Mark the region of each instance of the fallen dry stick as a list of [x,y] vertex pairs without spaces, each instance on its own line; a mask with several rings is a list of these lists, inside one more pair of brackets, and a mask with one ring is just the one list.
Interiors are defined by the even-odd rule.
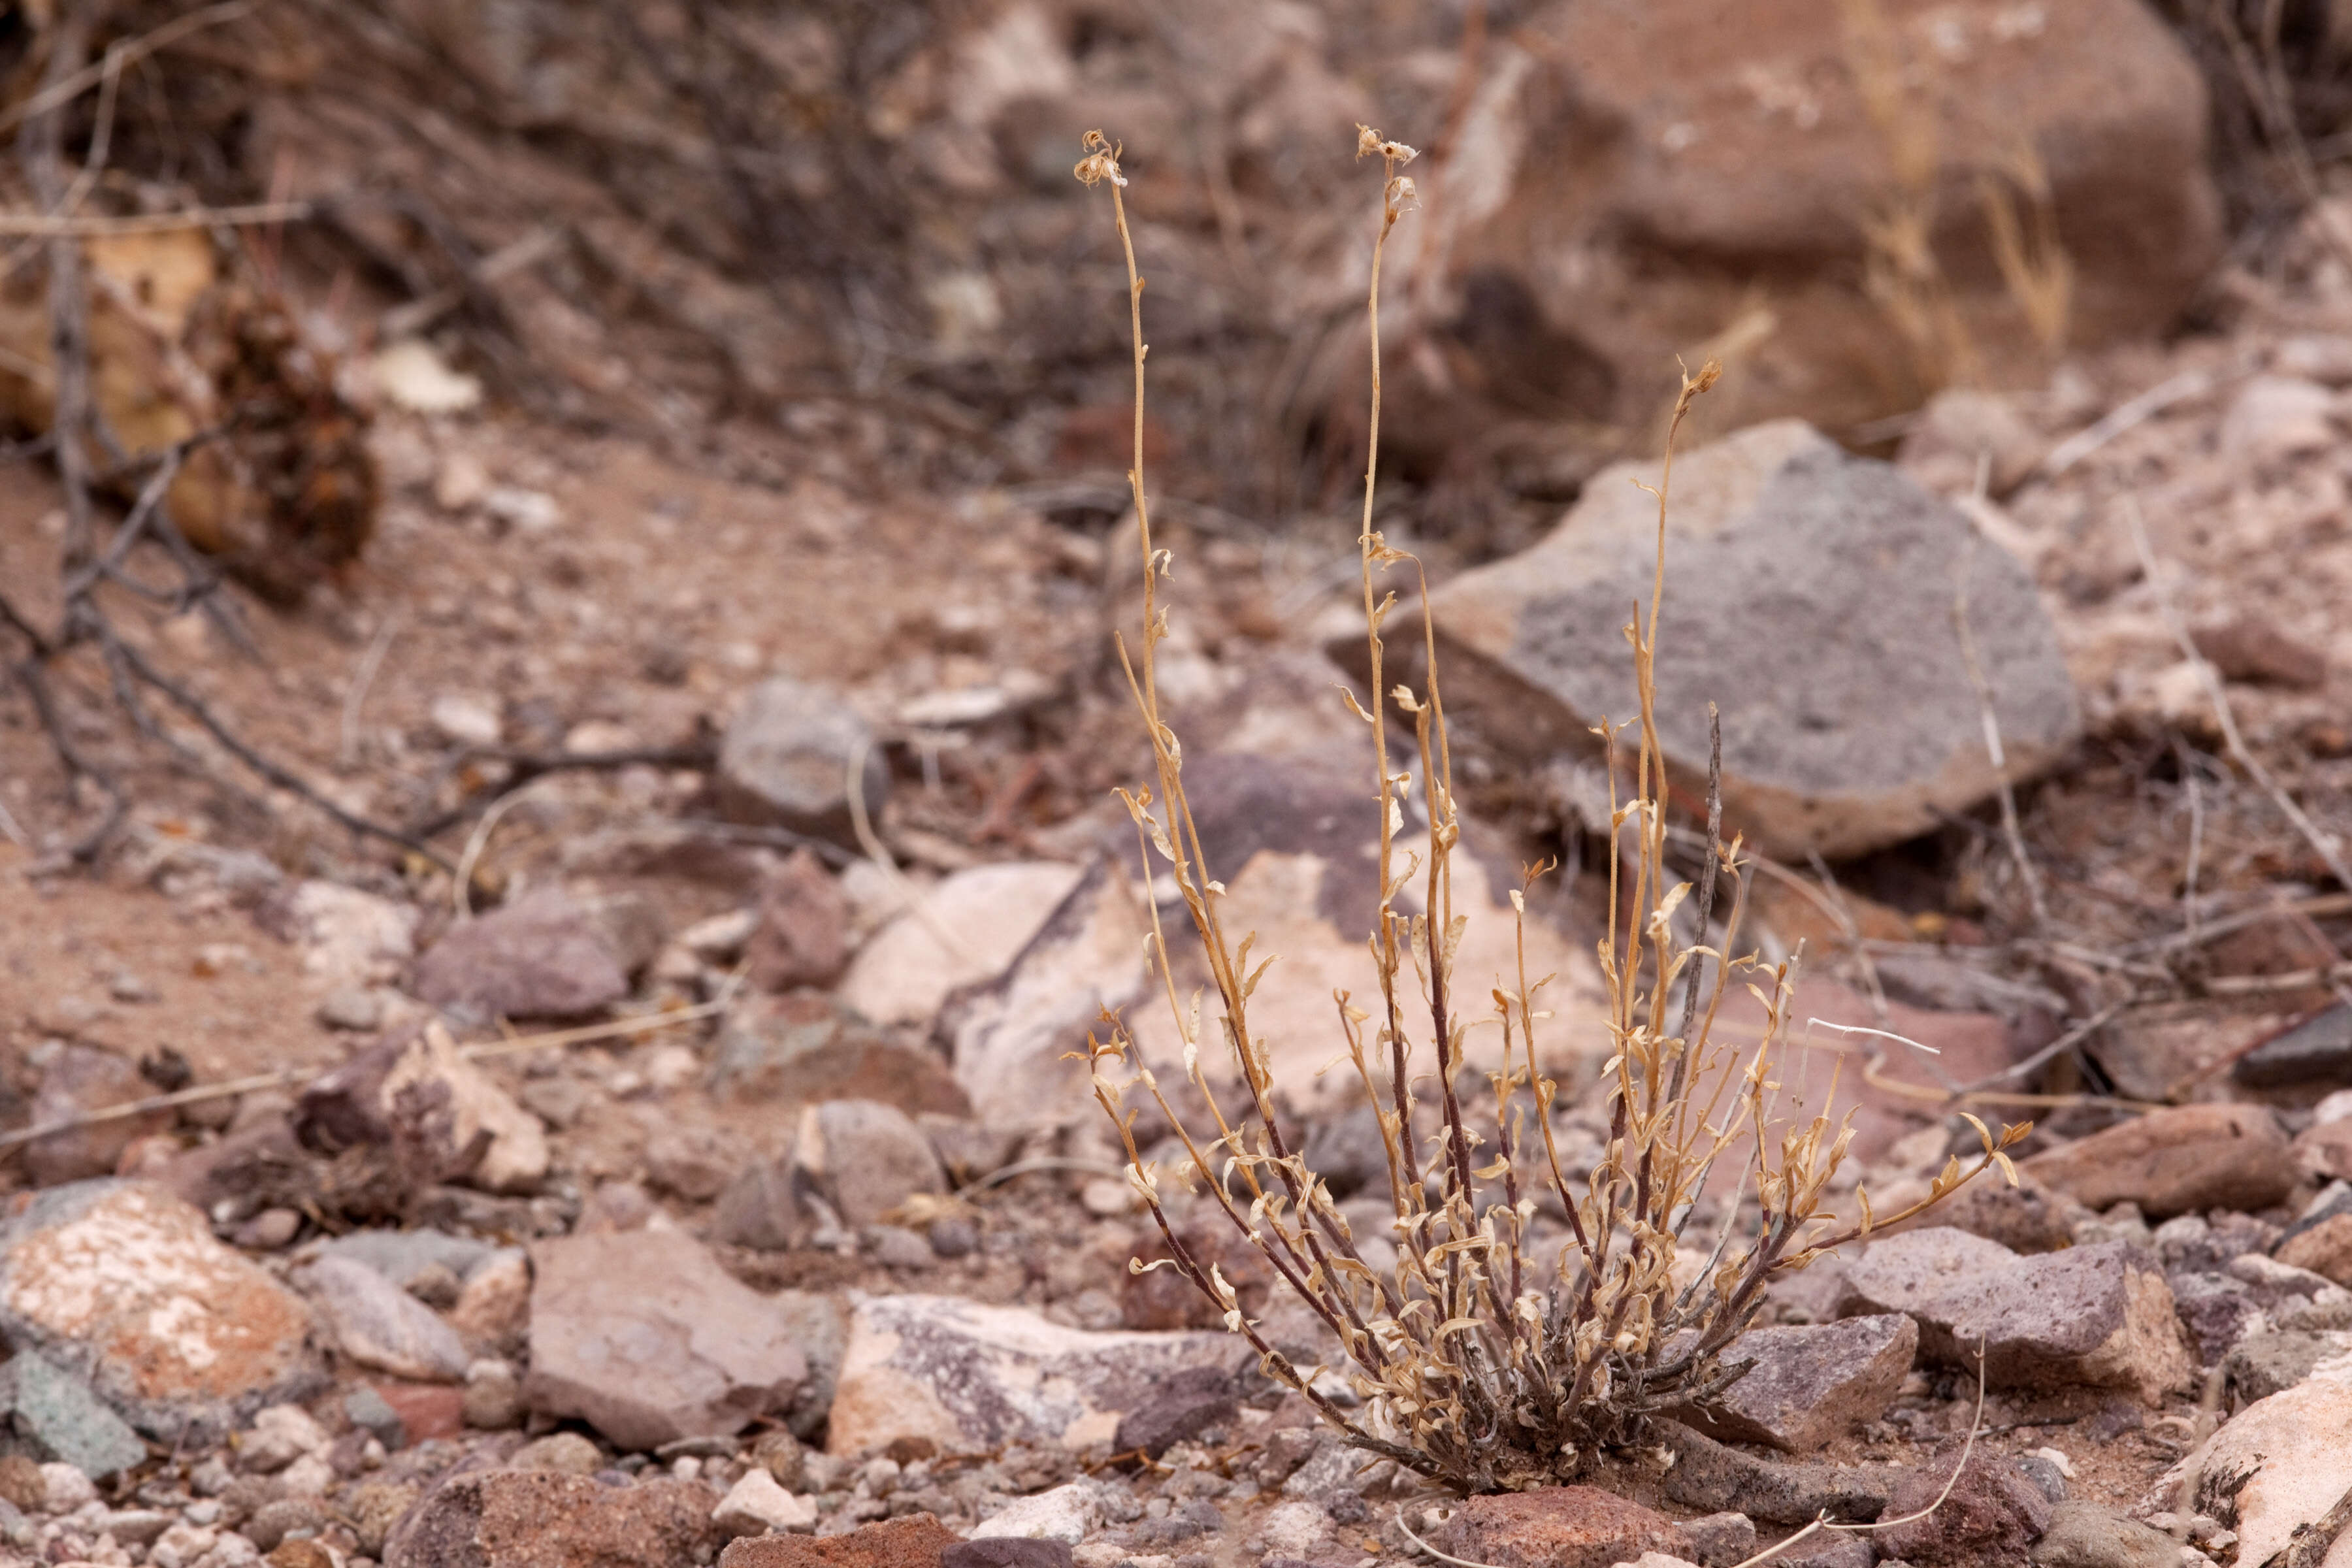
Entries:
[[[0,1152],[47,1136],[170,1109],[300,1082],[306,1087],[326,1073],[289,1068],[143,1098],[0,1134]],[[732,1001],[734,986],[730,984],[712,1001],[676,1011],[459,1047],[458,1057],[469,1060],[484,1059],[549,1047],[652,1032],[716,1015]]]

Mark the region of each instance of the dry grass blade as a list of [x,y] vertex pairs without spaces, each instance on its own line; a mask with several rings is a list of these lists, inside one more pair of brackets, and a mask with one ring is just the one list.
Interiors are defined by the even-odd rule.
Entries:
[[[1118,147],[1092,132],[1076,176],[1108,192],[1128,276],[1136,405],[1130,490],[1143,574],[1141,637],[1117,649],[1154,757],[1151,784],[1125,792],[1148,881],[1163,878],[1184,910],[1209,984],[1185,1005],[1156,901],[1150,946],[1189,1083],[1213,1126],[1189,1129],[1125,1023],[1108,1014],[1089,1044],[1095,1093],[1125,1143],[1129,1178],[1159,1225],[1171,1267],[1208,1297],[1274,1380],[1301,1395],[1350,1443],[1467,1493],[1518,1488],[1590,1472],[1604,1454],[1633,1445],[1655,1412],[1713,1396],[1747,1370],[1725,1354],[1756,1312],[1770,1279],[1874,1227],[1865,1192],[1852,1220],[1831,1213],[1827,1194],[1853,1134],[1823,1115],[1782,1115],[1776,1064],[1794,991],[1794,969],[1738,953],[1748,858],[1723,837],[1715,782],[1698,887],[1668,879],[1665,762],[1659,737],[1655,681],[1675,437],[1720,366],[1685,374],[1668,426],[1658,500],[1657,570],[1650,600],[1625,626],[1636,671],[1634,721],[1597,729],[1609,758],[1612,928],[1598,950],[1605,984],[1607,1152],[1591,1170],[1568,1169],[1552,1125],[1562,1097],[1537,1045],[1544,977],[1525,973],[1525,894],[1512,895],[1521,933],[1518,973],[1478,996],[1454,972],[1467,912],[1456,909],[1451,867],[1461,838],[1434,627],[1424,607],[1416,629],[1422,688],[1387,684],[1384,634],[1399,599],[1384,582],[1394,572],[1427,605],[1421,564],[1374,529],[1381,420],[1380,286],[1387,240],[1412,203],[1412,149],[1363,127],[1358,151],[1383,166],[1366,307],[1372,356],[1364,501],[1358,552],[1373,702],[1346,701],[1370,732],[1379,896],[1368,941],[1371,989],[1334,996],[1346,1056],[1381,1125],[1397,1247],[1392,1268],[1370,1267],[1323,1181],[1288,1144],[1275,1110],[1270,1044],[1252,1029],[1251,1000],[1274,962],[1252,959],[1255,933],[1234,931],[1185,794],[1183,746],[1161,712],[1154,651],[1168,633],[1171,555],[1155,542],[1143,467],[1143,298]],[[1195,1189],[1338,1342],[1358,1405],[1346,1410],[1266,1341],[1219,1268],[1202,1262],[1168,1215],[1163,1182]],[[1679,1271],[1683,1231],[1718,1159],[1738,1164],[1759,1216],[1736,1244],[1728,1221],[1703,1269]],[[1492,1131],[1473,1121],[1458,1089],[1473,1024],[1499,1031]],[[1734,1044],[1717,1034],[1717,1015],[1735,974],[1768,1012],[1759,1041]],[[1908,1218],[1983,1169],[2002,1168],[2023,1130],[1980,1127],[1985,1155],[1971,1171],[1951,1164]],[[1137,1146],[1132,1096],[1175,1129],[1168,1172]],[[1685,905],[1698,918],[1694,941],[1676,934]],[[1731,894],[1719,935],[1715,925],[1719,886]],[[1411,725],[1391,751],[1392,711]],[[1406,840],[1408,806],[1426,828]],[[1546,1209],[1566,1234],[1540,1235]]]

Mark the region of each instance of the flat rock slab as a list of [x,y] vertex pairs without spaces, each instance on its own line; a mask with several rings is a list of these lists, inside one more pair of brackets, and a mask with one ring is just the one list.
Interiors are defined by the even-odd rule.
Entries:
[[[1851,856],[1905,840],[1987,797],[2000,781],[1986,750],[1979,702],[1955,626],[1954,605],[1964,588],[1979,666],[1991,689],[2011,777],[2032,774],[2061,756],[2081,731],[2074,689],[2030,574],[1956,510],[1886,462],[1850,456],[1801,420],[1758,425],[1678,458],[1674,473],[1655,704],[1669,768],[1703,793],[1708,761],[1708,703],[1721,709],[1725,823],[1777,857]],[[1452,659],[1448,702],[1475,712],[1496,742],[1549,752],[1586,743],[1589,726],[1635,712],[1632,653],[1621,633],[1637,604],[1649,605],[1657,552],[1658,504],[1634,483],[1656,484],[1657,464],[1645,460],[1604,469],[1550,535],[1532,549],[1460,575],[1431,595],[1435,625]]]
[[298,1295],[215,1237],[202,1213],[153,1184],[110,1180],[79,1183],[42,1192],[0,1231],[0,1331],[13,1346],[32,1348],[82,1378],[136,1428],[165,1442],[224,1432],[245,1411],[293,1395],[317,1382],[320,1368],[308,1343],[311,1312]]
[[1465,1499],[1433,1535],[1431,1543],[1448,1554],[1496,1568],[1611,1568],[1653,1551],[1671,1552],[1682,1544],[1680,1534],[1664,1516],[1616,1494],[1584,1485]]
[[2257,1105],[2216,1103],[2168,1108],[2128,1121],[2024,1161],[2021,1168],[2042,1184],[2099,1211],[2120,1202],[2133,1202],[2152,1220],[2221,1208],[2252,1213],[2283,1202],[2297,1184],[2299,1171],[2292,1142],[2269,1109]]
[[1761,1443],[1790,1452],[1815,1451],[1846,1430],[1878,1418],[1898,1393],[1919,1344],[1919,1329],[1905,1313],[1855,1317],[1827,1324],[1750,1330],[1727,1352],[1726,1362],[1752,1361],[1755,1364],[1715,1402],[1698,1410],[1675,1412],[1676,1417],[1718,1438]]
[[845,1534],[821,1539],[793,1535],[775,1535],[740,1539],[729,1545],[719,1557],[719,1568],[941,1568],[944,1552],[961,1543],[957,1536],[927,1512],[864,1526]]
[[1985,1350],[1987,1384],[1995,1388],[2114,1387],[2130,1390],[2152,1406],[2169,1390],[2187,1386],[2194,1370],[2169,1289],[2152,1257],[2118,1241],[2021,1258],[1994,1244],[1943,1227],[1930,1227],[1878,1241],[1848,1269],[1842,1313],[1905,1311],[1920,1323],[1922,1355],[1942,1364],[1974,1370],[1979,1344]]
[[667,1478],[615,1488],[588,1478],[545,1471],[491,1470],[453,1477],[426,1496],[393,1531],[384,1549],[384,1568],[672,1568],[692,1562],[715,1543],[711,1517],[718,1496],[702,1484]]
[[529,1339],[530,1365],[522,1388],[527,1405],[541,1414],[585,1419],[624,1450],[649,1450],[682,1437],[732,1435],[761,1416],[785,1411],[808,1375],[808,1364],[795,1339],[793,1316],[729,1275],[701,1244],[680,1232],[646,1231],[572,1236],[535,1244]]
[[1873,1521],[1884,1511],[1897,1478],[1892,1470],[1881,1468],[1769,1459],[1725,1446],[1688,1427],[1669,1423],[1663,1429],[1663,1439],[1675,1455],[1675,1463],[1666,1475],[1665,1489],[1668,1500],[1694,1509],[1739,1511],[1760,1522],[1795,1526],[1824,1514],[1834,1521]]
[[862,1301],[856,1306],[832,1408],[827,1447],[835,1454],[854,1456],[903,1438],[928,1438],[948,1452],[971,1452],[1016,1441],[1077,1448],[1112,1440],[1126,1415],[1146,1406],[1171,1378],[1194,1367],[1233,1373],[1253,1360],[1247,1343],[1221,1332],[1087,1331],[1059,1326],[1027,1310],[985,1306],[955,1298],[907,1295]]

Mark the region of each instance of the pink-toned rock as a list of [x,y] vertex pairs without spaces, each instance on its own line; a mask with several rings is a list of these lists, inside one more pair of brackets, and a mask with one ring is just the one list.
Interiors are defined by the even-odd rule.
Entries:
[[455,927],[417,962],[413,978],[416,995],[437,1008],[467,1012],[485,1021],[499,1017],[573,1016],[593,1012],[629,994],[628,979],[608,933],[593,914],[557,887],[536,889],[512,904]]
[[813,852],[797,849],[762,889],[758,923],[744,951],[748,978],[758,990],[773,993],[805,986],[825,987],[838,979],[849,962],[850,906],[839,884]]
[[1727,1362],[1754,1361],[1753,1367],[1717,1400],[1699,1409],[1670,1412],[1678,1419],[1711,1436],[1766,1444],[1790,1453],[1817,1451],[1843,1431],[1878,1418],[1899,1392],[1919,1342],[1919,1328],[1910,1317],[1898,1313],[1847,1319],[1834,1323],[1752,1330],[1739,1338],[1727,1354]]
[[0,1230],[0,1331],[13,1346],[35,1348],[88,1378],[100,1394],[147,1434],[171,1440],[224,1431],[240,1412],[298,1393],[319,1377],[320,1366],[308,1342],[312,1319],[304,1301],[270,1275],[215,1239],[203,1215],[159,1185],[101,1179],[50,1189]]
[[[1875,1545],[1889,1557],[1931,1568],[1990,1568],[1995,1564],[2024,1564],[2028,1551],[2047,1531],[2054,1511],[2050,1499],[2008,1458],[1979,1444],[1968,1453],[1965,1467],[1954,1475],[1962,1459],[1962,1446],[1955,1441],[1928,1463],[1907,1470],[1897,1482],[1888,1503],[1887,1518],[1903,1521],[1875,1533]],[[1908,1519],[1933,1507],[1925,1518]]]
[[1843,1310],[1905,1310],[1919,1322],[1925,1358],[1972,1371],[1981,1343],[1989,1384],[1994,1388],[2110,1387],[2129,1390],[2154,1406],[2168,1391],[2187,1386],[2194,1370],[2169,1289],[2152,1257],[2116,1241],[2022,1258],[1964,1233],[1931,1228],[1878,1241],[1848,1271]]
[[2261,1210],[2284,1201],[2296,1184],[2298,1173],[2293,1148],[2273,1112],[2260,1105],[2214,1103],[2162,1109],[2030,1158],[2021,1167],[2043,1184],[2100,1211],[2120,1202],[2134,1202],[2151,1220],[2212,1209]]
[[384,1548],[384,1568],[670,1568],[701,1560],[716,1542],[710,1514],[719,1498],[702,1484],[663,1478],[625,1487],[607,1487],[589,1478],[546,1471],[499,1469],[455,1476],[430,1493],[393,1530]]
[[535,1412],[585,1419],[624,1449],[650,1449],[684,1436],[730,1435],[764,1415],[784,1412],[809,1373],[787,1312],[726,1273],[702,1245],[678,1230],[649,1230],[567,1237],[534,1245],[525,1400]]
[[866,1525],[841,1535],[821,1538],[787,1534],[745,1537],[730,1543],[719,1558],[719,1568],[940,1568],[946,1550],[964,1544],[931,1514],[919,1513]]
[[1451,1555],[1498,1568],[1610,1568],[1654,1551],[1671,1552],[1682,1543],[1671,1521],[1653,1510],[1612,1493],[1582,1485],[1472,1498],[1462,1502],[1433,1538],[1433,1544]]

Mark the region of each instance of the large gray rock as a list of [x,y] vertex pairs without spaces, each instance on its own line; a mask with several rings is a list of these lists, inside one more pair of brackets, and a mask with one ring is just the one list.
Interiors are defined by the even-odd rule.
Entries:
[[533,889],[514,903],[455,926],[416,963],[414,978],[415,994],[434,1006],[485,1021],[500,1017],[575,1016],[596,1011],[629,994],[627,973],[604,922],[558,887]]
[[[1786,419],[1752,427],[1678,458],[1674,477],[1657,665],[1657,712],[1670,771],[1698,799],[1706,787],[1710,701],[1722,713],[1725,825],[1774,856],[1852,856],[1916,836],[1991,795],[1999,781],[1952,614],[1963,580],[1979,668],[1991,688],[2011,777],[2029,775],[2056,760],[2080,733],[2078,705],[2053,630],[2028,573],[1952,508],[1885,463],[1850,456],[1805,424]],[[1605,469],[1550,536],[1524,552],[1465,574],[1432,595],[1449,699],[1494,744],[1538,757],[1589,749],[1593,723],[1633,717],[1637,700],[1630,650],[1621,632],[1638,602],[1646,616],[1656,558],[1656,501],[1634,484],[1658,480],[1654,461]]]
[[869,725],[835,695],[792,678],[777,675],[754,687],[724,735],[719,758],[718,790],[723,810],[738,820],[774,826],[848,844],[856,843],[848,792],[849,771],[862,752],[864,760],[857,782],[868,818],[877,818],[887,793],[888,774]]
[[645,1231],[578,1235],[535,1244],[525,1398],[534,1411],[584,1419],[624,1449],[651,1449],[683,1436],[731,1435],[761,1416],[786,1411],[809,1373],[788,1315],[725,1272],[701,1245],[679,1231]]
[[316,1385],[320,1369],[308,1343],[311,1315],[299,1297],[214,1237],[204,1215],[163,1189],[145,1183],[101,1180],[49,1189],[0,1229],[0,1335],[19,1351],[30,1348],[89,1382],[97,1394],[142,1432],[167,1441],[200,1441],[225,1432],[240,1413]]
[[1244,1341],[1221,1332],[1095,1332],[1058,1326],[1024,1309],[991,1307],[954,1298],[909,1295],[868,1300],[856,1305],[832,1409],[827,1445],[833,1454],[856,1455],[902,1438],[928,1438],[945,1451],[972,1451],[1013,1442],[1081,1448],[1114,1438],[1125,1415],[1146,1406],[1171,1378],[1199,1366],[1232,1373],[1255,1360]]
[[1848,1428],[1877,1419],[1899,1392],[1919,1342],[1919,1329],[1911,1318],[1898,1313],[1851,1318],[1836,1323],[1751,1330],[1734,1342],[1726,1359],[1756,1363],[1707,1407],[1676,1414],[1679,1418],[1716,1437],[1762,1443],[1790,1452],[1818,1451]]
[[1921,1325],[1921,1352],[1928,1360],[1973,1371],[1981,1344],[1988,1384],[1994,1388],[2112,1387],[2129,1390],[2154,1406],[2168,1391],[2187,1386],[2194,1369],[2168,1287],[2150,1254],[2118,1241],[2022,1258],[1966,1234],[1932,1226],[1878,1241],[1848,1269],[1843,1311],[1906,1311]]

